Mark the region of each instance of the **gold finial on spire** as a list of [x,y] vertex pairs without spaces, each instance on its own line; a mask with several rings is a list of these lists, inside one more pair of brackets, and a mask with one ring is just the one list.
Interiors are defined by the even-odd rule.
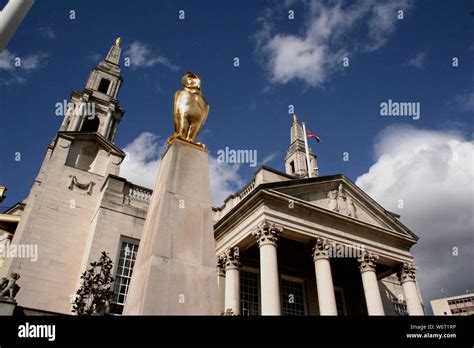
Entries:
[[296,114],[293,114],[293,122],[296,124],[298,124],[298,118]]
[[121,37],[117,37],[116,41],[115,42],[115,46],[120,47],[122,42],[122,38]]

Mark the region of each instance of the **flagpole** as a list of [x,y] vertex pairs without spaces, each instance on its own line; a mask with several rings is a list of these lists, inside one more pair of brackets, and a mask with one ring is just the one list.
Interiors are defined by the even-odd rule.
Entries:
[[310,163],[309,150],[307,140],[307,134],[305,124],[306,123],[302,122],[303,131],[304,135],[304,141],[305,145],[306,159],[308,171],[308,178],[311,178],[312,176]]

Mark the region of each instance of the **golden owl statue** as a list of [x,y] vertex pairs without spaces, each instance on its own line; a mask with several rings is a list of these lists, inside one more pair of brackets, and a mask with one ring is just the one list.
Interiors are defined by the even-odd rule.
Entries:
[[187,72],[182,78],[181,80],[183,88],[175,93],[174,102],[174,116],[175,132],[173,137],[169,139],[169,143],[176,138],[202,146],[205,146],[203,144],[195,142],[197,136],[207,119],[210,108],[201,92],[201,80],[197,75],[191,72]]

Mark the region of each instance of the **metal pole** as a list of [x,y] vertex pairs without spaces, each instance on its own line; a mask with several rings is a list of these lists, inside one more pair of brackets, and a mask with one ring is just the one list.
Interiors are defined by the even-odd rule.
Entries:
[[0,9],[0,53],[7,47],[8,43],[30,9],[34,2],[34,0],[10,0],[3,9]]
[[305,145],[306,159],[308,171],[308,178],[311,178],[312,176],[310,162],[308,145],[307,140],[307,135],[306,131],[305,124],[306,123],[302,122],[303,131],[304,135],[304,141]]

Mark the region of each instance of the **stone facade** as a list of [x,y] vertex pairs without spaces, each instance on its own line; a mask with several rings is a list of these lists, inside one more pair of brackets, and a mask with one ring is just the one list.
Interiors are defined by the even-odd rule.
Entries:
[[[316,156],[310,150],[310,165],[314,175],[309,178],[304,149],[304,134],[296,119],[291,128],[291,142],[285,161],[286,174],[265,166],[258,169],[252,179],[239,192],[228,197],[222,207],[214,208],[208,222],[210,230],[214,224],[215,252],[211,261],[205,260],[206,268],[212,262],[212,278],[216,281],[219,291],[212,295],[214,301],[206,313],[230,312],[242,315],[372,315],[423,314],[410,248],[417,242],[417,237],[399,221],[397,215],[387,211],[343,175],[318,176]],[[33,185],[12,240],[15,245],[36,244],[39,253],[37,262],[14,258],[6,259],[0,271],[2,276],[18,271],[21,289],[16,298],[25,313],[32,311],[71,314],[71,297],[79,286],[81,272],[105,250],[113,260],[116,282],[111,312],[120,314],[124,308],[136,255],[141,248],[164,248],[168,245],[165,240],[144,239],[144,232],[152,195],[152,190],[134,184],[119,176],[120,166],[125,155],[113,142],[123,111],[116,97],[122,83],[119,66],[120,46],[119,40],[110,50],[108,55],[91,73],[83,92],[73,92],[70,106],[60,130],[48,149],[38,175]],[[184,230],[193,230],[191,221],[199,221],[197,216],[183,217]],[[199,255],[204,246],[194,241],[195,253],[181,256],[185,259]],[[96,107],[93,116],[84,112],[83,103],[91,102]],[[199,191],[192,187],[184,188],[189,196],[199,200]],[[162,310],[141,310],[149,314],[166,313],[165,303],[161,303]],[[151,279],[144,279],[133,286],[136,292]],[[146,278],[148,273],[144,269],[139,273]],[[141,307],[137,301],[128,307]],[[167,289],[174,292],[179,296],[179,289]],[[156,295],[149,289],[151,299]]]
[[[93,115],[82,113],[82,104],[75,103],[78,93],[73,93],[71,106],[56,137],[49,146],[39,172],[26,201],[26,206],[11,243],[17,245],[38,245],[38,260],[34,262],[26,259],[18,258],[7,258],[1,270],[3,277],[14,269],[21,272],[21,290],[16,298],[23,307],[61,313],[71,313],[71,297],[78,287],[80,275],[98,248],[103,245],[109,231],[114,229],[114,223],[121,221],[127,227],[127,220],[131,220],[126,234],[133,234],[134,228],[142,228],[125,213],[120,220],[109,220],[113,223],[100,231],[100,237],[95,233],[96,228],[102,228],[105,217],[104,208],[109,202],[103,202],[103,197],[107,198],[108,176],[118,174],[125,154],[111,142],[112,136],[105,137],[101,130],[106,122],[103,110],[98,105],[108,103],[119,110],[115,90],[110,95],[86,88],[81,94],[82,100],[97,106]],[[108,60],[108,56],[99,66],[108,67],[116,72],[120,70],[115,62]],[[89,120],[96,120],[96,128],[83,128]],[[120,48],[113,46],[111,50],[120,52]],[[115,129],[109,130],[108,134],[115,134]],[[113,122],[109,125],[117,126],[118,122]],[[116,81],[120,81],[119,77],[115,76]],[[115,232],[120,230],[115,226]]]

